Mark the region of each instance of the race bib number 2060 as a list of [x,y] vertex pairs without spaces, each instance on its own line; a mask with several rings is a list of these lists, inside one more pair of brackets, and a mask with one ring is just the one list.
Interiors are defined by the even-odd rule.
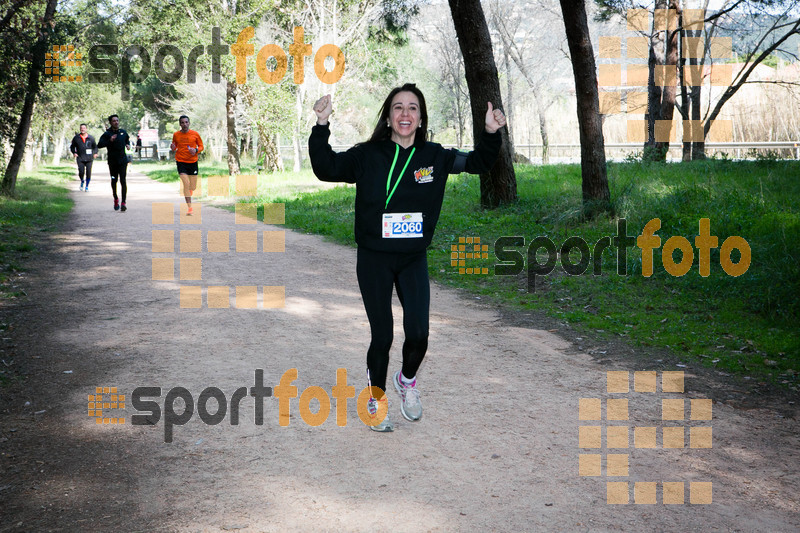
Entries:
[[419,238],[423,236],[422,225],[422,213],[383,213],[382,232],[383,238]]

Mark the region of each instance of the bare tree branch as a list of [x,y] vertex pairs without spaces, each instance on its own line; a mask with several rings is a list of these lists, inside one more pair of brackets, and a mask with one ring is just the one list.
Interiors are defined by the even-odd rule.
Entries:
[[754,62],[750,64],[749,68],[743,70],[739,72],[734,83],[728,87],[720,98],[704,125],[704,135],[707,135],[711,125],[720,112],[723,106],[739,89],[758,65],[776,49],[791,36],[800,32],[800,19],[795,21],[791,30],[787,32],[779,39],[774,43],[763,51]]

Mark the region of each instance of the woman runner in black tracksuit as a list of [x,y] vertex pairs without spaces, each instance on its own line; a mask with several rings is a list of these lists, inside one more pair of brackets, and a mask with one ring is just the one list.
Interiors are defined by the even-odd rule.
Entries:
[[485,120],[485,132],[475,150],[467,154],[426,141],[428,120],[424,96],[413,83],[392,90],[384,102],[377,125],[370,139],[342,153],[335,153],[327,142],[330,135],[328,119],[332,111],[330,94],[323,97],[313,105],[318,119],[309,139],[309,154],[314,172],[321,181],[356,183],[355,238],[358,245],[357,260],[357,276],[371,331],[371,341],[367,355],[368,381],[371,386],[380,388],[369,401],[368,410],[371,415],[386,411],[385,419],[370,426],[375,431],[393,431],[385,391],[390,348],[393,340],[392,291],[395,286],[403,309],[404,344],[402,370],[395,373],[392,381],[401,397],[401,413],[407,420],[418,421],[423,413],[416,384],[416,373],[427,351],[430,296],[426,250],[430,243],[440,214],[447,176],[464,172],[476,174],[489,171],[495,162],[502,142],[498,130],[506,124],[504,115],[489,102]]

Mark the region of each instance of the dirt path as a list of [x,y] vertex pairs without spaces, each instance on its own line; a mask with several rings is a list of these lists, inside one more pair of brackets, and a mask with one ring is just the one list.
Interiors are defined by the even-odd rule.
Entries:
[[[113,212],[106,178],[98,171],[90,193],[74,192],[76,206],[67,229],[54,237],[28,277],[28,300],[11,310],[14,329],[4,335],[2,357],[30,375],[24,389],[13,389],[0,400],[0,531],[14,531],[758,531],[791,532],[800,529],[800,481],[798,477],[798,422],[768,410],[738,410],[724,403],[714,403],[712,421],[690,421],[689,399],[703,398],[687,372],[687,394],[661,392],[653,393],[607,394],[606,370],[632,371],[651,368],[598,363],[553,332],[505,326],[495,309],[433,285],[430,349],[419,376],[425,417],[413,425],[400,417],[396,393],[389,391],[396,431],[388,435],[370,432],[359,419],[352,399],[347,402],[347,426],[337,427],[335,400],[326,423],[312,428],[300,417],[297,398],[292,399],[289,427],[280,427],[277,398],[265,398],[263,426],[254,424],[254,397],[241,399],[239,424],[204,425],[196,412],[186,425],[174,427],[174,441],[166,444],[164,417],[154,426],[132,426],[130,395],[137,386],[161,387],[161,409],[171,388],[186,387],[196,403],[203,388],[216,386],[230,399],[237,387],[253,387],[255,369],[263,369],[265,385],[275,387],[285,371],[296,367],[298,393],[315,384],[331,394],[339,367],[347,370],[348,384],[363,389],[368,327],[357,287],[354,250],[287,230],[285,253],[178,253],[179,230],[202,230],[204,247],[207,231],[276,230],[280,227],[234,225],[234,214],[205,206],[199,226],[176,214],[173,226],[152,225],[152,202],[179,202],[174,185],[159,184],[135,174],[129,179],[128,213]],[[180,309],[179,286],[285,286],[286,306],[280,309]],[[87,397],[99,386],[115,387],[127,396],[126,411],[106,410],[127,419],[124,425],[97,425],[87,414]],[[152,281],[152,257],[174,257],[194,257],[202,258],[202,281]],[[628,477],[603,476],[579,476],[579,454],[628,454]],[[602,429],[602,449],[579,449],[579,426],[631,426],[628,449],[605,449],[607,430]],[[629,398],[628,421],[579,421],[579,398],[601,398],[605,416],[608,398]],[[713,427],[712,449],[690,449],[688,428],[683,449],[662,449],[662,426]],[[661,422],[661,399],[685,399],[687,421]],[[633,426],[657,427],[658,449],[633,448]],[[175,230],[175,254],[151,252],[153,230]],[[606,481],[629,482],[629,505],[607,505]],[[634,505],[633,482],[657,482],[654,505]],[[690,482],[712,482],[713,504],[690,504]],[[664,504],[662,482],[684,482],[686,504]],[[397,319],[391,371],[399,368],[401,332]]]

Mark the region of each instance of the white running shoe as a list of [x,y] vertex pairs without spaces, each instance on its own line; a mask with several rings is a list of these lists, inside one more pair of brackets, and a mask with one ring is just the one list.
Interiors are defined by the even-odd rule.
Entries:
[[386,415],[382,422],[375,425],[369,425],[368,427],[372,430],[378,432],[392,432],[394,428],[393,424],[391,421],[388,405],[388,399],[385,395],[380,401],[372,397],[368,400],[367,409],[370,416],[375,417],[379,410],[379,402],[386,402]]
[[422,408],[419,391],[416,387],[416,380],[410,385],[406,385],[402,383],[400,378],[401,372],[397,371],[394,375],[393,380],[394,385],[401,398],[401,412],[404,418],[410,421],[418,421],[422,415]]

